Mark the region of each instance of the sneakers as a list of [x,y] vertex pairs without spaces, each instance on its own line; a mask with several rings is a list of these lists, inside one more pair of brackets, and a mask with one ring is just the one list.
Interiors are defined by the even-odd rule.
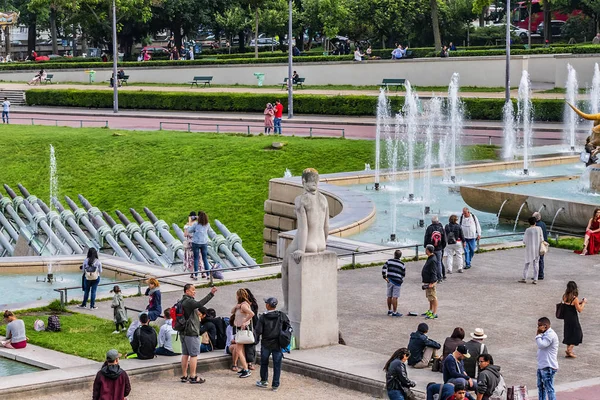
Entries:
[[198,376],[191,378],[189,378],[189,383],[192,384],[201,384],[205,382],[205,379],[202,378]]
[[453,274],[453,271],[448,270],[447,273],[448,274]]
[[262,388],[268,388],[268,382],[266,381],[257,381],[256,384],[257,387]]
[[118,330],[116,330],[111,333],[113,334],[118,334],[121,332]]
[[421,316],[424,316],[425,317],[430,315],[431,313],[430,309],[429,311],[428,309],[426,312],[421,314]]
[[459,269],[458,272],[459,273],[463,273],[463,269]]
[[239,373],[239,378],[246,378],[251,376],[251,371],[249,370],[242,370],[240,374]]
[[388,316],[392,316],[393,315],[393,311],[392,310],[388,310],[387,314]]
[[438,317],[438,315],[436,314],[430,313],[427,317],[426,315],[426,319],[437,319]]
[[463,268],[466,270],[467,270],[471,268],[471,267],[472,266],[468,265]]
[[402,317],[403,315],[403,314],[396,312],[395,312],[391,314],[391,316],[396,317]]
[[82,304],[78,304],[77,307],[78,308],[84,309],[87,308],[86,306]]
[[123,327],[121,330],[121,332],[126,332],[127,330],[127,328]]
[[526,279],[522,279],[517,282],[521,283],[527,283]]
[[279,388],[280,387],[274,387],[276,386],[272,387],[272,391],[275,392],[277,392]]
[[537,280],[533,280],[532,284],[537,284]]
[[92,307],[89,308],[92,310],[96,310],[99,308],[96,306]]
[[431,318],[434,314],[430,311],[432,310],[429,310],[425,313],[421,315],[424,316],[428,319],[433,319]]

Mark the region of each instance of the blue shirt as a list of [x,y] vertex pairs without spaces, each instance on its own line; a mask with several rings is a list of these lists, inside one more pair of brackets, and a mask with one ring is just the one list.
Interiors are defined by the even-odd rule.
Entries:
[[208,244],[208,232],[210,228],[210,224],[203,225],[197,224],[199,223],[195,223],[188,228],[188,233],[192,235],[192,243],[197,244]]
[[547,331],[536,336],[536,343],[538,348],[537,353],[537,357],[538,369],[543,369],[549,367],[557,371],[558,365],[557,356],[559,344],[558,336],[551,327]]

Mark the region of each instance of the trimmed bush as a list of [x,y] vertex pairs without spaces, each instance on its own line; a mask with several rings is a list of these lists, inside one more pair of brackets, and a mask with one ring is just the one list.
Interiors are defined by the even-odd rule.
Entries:
[[[162,92],[140,91],[124,91],[119,93],[119,106],[126,109],[145,109],[203,111],[262,112],[266,104],[279,98],[284,106],[287,107],[287,95],[243,93]],[[377,97],[364,95],[331,96],[296,94],[294,98],[294,111],[301,114],[369,116],[375,115]],[[100,108],[112,108],[112,90],[55,90],[33,89],[26,92],[27,105]],[[474,120],[502,120],[503,99],[462,98],[467,117]],[[556,99],[532,99],[535,121],[562,121],[565,101]],[[392,95],[389,99],[393,113],[399,111],[404,103],[404,97]]]

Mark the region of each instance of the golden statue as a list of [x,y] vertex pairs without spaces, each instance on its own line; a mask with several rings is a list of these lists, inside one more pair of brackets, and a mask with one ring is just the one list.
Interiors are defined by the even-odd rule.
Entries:
[[595,148],[600,146],[600,113],[596,114],[588,114],[584,113],[569,103],[566,103],[582,118],[588,120],[594,121],[594,125],[592,129],[592,132],[589,138],[589,145]]
[[8,13],[0,12],[0,27],[9,26],[15,25],[17,23],[20,13],[17,11],[14,11],[10,12],[6,12]]

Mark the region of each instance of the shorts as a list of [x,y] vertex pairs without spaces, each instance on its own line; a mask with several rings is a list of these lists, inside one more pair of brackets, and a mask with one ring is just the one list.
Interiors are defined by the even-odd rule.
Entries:
[[11,342],[12,347],[15,349],[20,349],[25,348],[27,343],[25,339],[24,341],[18,342]]
[[398,298],[400,294],[400,289],[401,285],[396,285],[391,282],[388,282],[387,285],[387,297],[396,298]]
[[182,338],[181,344],[182,348],[182,355],[193,357],[197,357],[200,352],[200,344],[201,344],[199,336],[181,336]]
[[427,300],[432,301],[437,300],[436,286],[432,286],[434,287],[428,288],[426,290],[426,296]]

